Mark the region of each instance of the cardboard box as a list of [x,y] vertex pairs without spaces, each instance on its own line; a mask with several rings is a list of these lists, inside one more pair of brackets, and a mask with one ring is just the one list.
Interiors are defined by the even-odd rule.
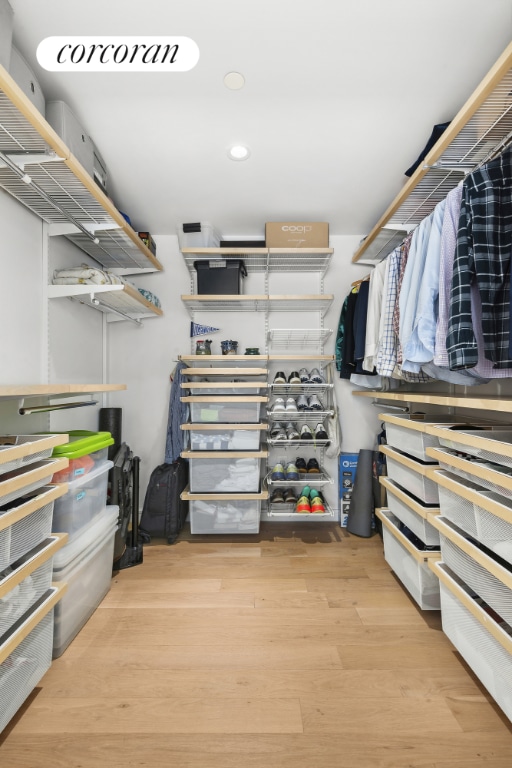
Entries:
[[358,460],[358,454],[345,453],[341,453],[339,459],[339,483],[340,505],[340,523],[341,527],[347,527],[350,504],[356,473]]
[[329,247],[329,225],[325,222],[267,222],[265,226],[265,236],[266,246],[270,248],[322,248]]

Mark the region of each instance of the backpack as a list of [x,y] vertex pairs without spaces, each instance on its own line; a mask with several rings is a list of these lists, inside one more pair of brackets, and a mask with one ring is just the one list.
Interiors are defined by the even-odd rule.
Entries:
[[158,466],[152,471],[146,492],[139,527],[140,533],[146,542],[150,542],[152,537],[157,538],[166,538],[169,545],[175,542],[185,522],[188,512],[188,502],[181,500],[180,496],[182,491],[187,487],[189,474],[188,461],[180,458],[176,461],[169,464],[165,463]]

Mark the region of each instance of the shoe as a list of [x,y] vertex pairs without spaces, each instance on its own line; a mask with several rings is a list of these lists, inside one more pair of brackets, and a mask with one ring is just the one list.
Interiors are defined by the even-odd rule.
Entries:
[[325,379],[324,378],[317,368],[313,368],[310,373],[310,382],[312,383],[316,383],[320,384],[325,383]]
[[295,492],[290,488],[284,491],[284,502],[287,503],[291,503],[296,504],[297,502],[297,498]]
[[286,410],[285,407],[285,403],[283,398],[276,398],[276,399],[273,404],[272,409],[272,413],[279,412],[283,412]]
[[306,368],[301,368],[299,371],[300,383],[304,384],[311,383],[310,375]]
[[304,474],[307,473],[307,466],[304,458],[300,457],[296,457],[295,464],[300,474]]
[[298,513],[311,513],[311,505],[309,500],[306,496],[301,496],[297,502],[295,511]]
[[321,498],[318,496],[311,500],[311,512],[313,513],[320,514],[325,513],[325,506]]
[[321,403],[316,395],[313,395],[308,398],[308,410],[323,410],[323,407]]
[[270,503],[273,504],[280,503],[284,503],[285,500],[283,492],[281,489],[275,489],[272,493],[270,497]]
[[311,491],[310,487],[311,486],[307,485],[305,486],[304,486],[300,493],[300,497],[302,497],[309,498]]
[[312,440],[313,438],[313,434],[311,428],[306,424],[304,424],[301,429],[300,435],[300,439],[303,440]]
[[308,401],[307,397],[303,394],[302,394],[297,397],[297,399],[296,404],[299,411],[304,411],[309,409],[308,405]]
[[321,496],[318,490],[317,490],[313,488],[310,491],[309,496],[311,500],[312,501],[317,498],[320,498],[321,500]]
[[315,438],[320,440],[324,440],[328,439],[328,435],[322,423],[320,423],[316,425],[315,430]]
[[286,404],[285,408],[286,412],[297,412],[298,408],[295,399],[290,397],[286,400]]
[[288,440],[296,440],[300,439],[300,436],[294,424],[289,424],[286,428],[286,435]]
[[287,434],[285,430],[281,428],[272,437],[273,440],[278,441],[284,441],[288,439]]
[[281,463],[277,463],[273,468],[271,472],[271,480],[276,481],[280,481],[285,479],[284,467]]
[[290,482],[294,481],[299,480],[299,473],[297,468],[294,463],[291,462],[286,465],[285,472],[285,479]]
[[285,384],[286,382],[286,378],[284,372],[280,371],[278,371],[275,376],[273,382],[275,384]]
[[288,383],[291,384],[300,384],[301,380],[298,372],[296,371],[292,371],[288,378]]
[[307,473],[320,473],[320,469],[318,461],[314,458],[310,458],[308,461],[306,469]]
[[272,424],[270,430],[270,436],[271,438],[275,437],[275,436],[279,430],[283,429],[283,423],[278,421],[277,421],[273,423]]

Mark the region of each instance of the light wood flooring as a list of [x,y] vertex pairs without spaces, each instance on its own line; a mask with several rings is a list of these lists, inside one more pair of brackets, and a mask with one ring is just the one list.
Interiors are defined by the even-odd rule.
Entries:
[[117,574],[110,593],[63,656],[58,659],[0,738],[1,768],[419,768],[510,768],[512,761],[512,727],[441,631],[439,612],[420,612],[383,560],[380,536],[360,540],[334,525],[265,525],[259,537],[192,537],[185,532],[174,546],[159,544],[144,547],[144,564]]

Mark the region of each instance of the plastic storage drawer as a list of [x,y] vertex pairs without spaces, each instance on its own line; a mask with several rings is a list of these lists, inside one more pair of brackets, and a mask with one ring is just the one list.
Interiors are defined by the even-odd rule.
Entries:
[[108,473],[114,462],[110,461],[106,461],[87,474],[68,484],[68,493],[55,501],[52,527],[52,531],[68,533],[70,541],[85,528],[101,513],[105,506],[107,497]]
[[220,452],[206,453],[199,458],[191,452],[183,452],[181,457],[189,459],[189,481],[191,493],[259,493],[261,477],[260,459],[267,457],[267,452],[261,451],[246,454],[240,453],[226,453]]
[[439,546],[440,542],[439,532],[428,520],[428,515],[439,511],[439,508],[434,506],[427,506],[404,491],[397,486],[388,478],[381,478],[381,481],[387,491],[387,505],[393,514],[417,536],[425,544],[429,546]]
[[429,568],[428,563],[430,559],[440,557],[438,552],[419,550],[400,532],[398,519],[388,510],[378,510],[377,514],[383,523],[384,556],[395,574],[422,610],[438,610],[440,606],[439,586],[438,579]]
[[117,527],[118,507],[109,505],[102,517],[71,544],[65,546],[54,560],[53,580],[67,583],[67,592],[55,610],[55,626],[53,642],[53,655],[55,659],[60,656],[94,612],[110,589],[113,563],[114,540]]
[[428,434],[425,430],[426,425],[447,422],[453,423],[453,416],[441,415],[430,415],[426,416],[416,415],[414,417],[379,414],[379,418],[385,422],[386,440],[387,444],[400,450],[422,461],[427,461],[426,448],[440,446],[438,437]]
[[30,694],[50,667],[52,658],[53,616],[53,606],[62,593],[62,589],[52,588],[31,613],[23,617],[10,632],[5,635],[0,646],[0,732],[2,731]]
[[53,456],[68,458],[69,463],[68,468],[59,472],[53,477],[52,482],[68,482],[78,479],[104,463],[108,458],[108,448],[115,443],[110,432],[73,431],[68,433],[69,443],[56,447],[53,451]]
[[458,478],[441,471],[434,473],[439,485],[440,508],[442,515],[468,534],[512,565],[512,501],[498,494],[484,490],[476,484],[462,478]]
[[255,534],[259,532],[261,508],[261,499],[256,499],[245,500],[241,497],[225,500],[193,499],[190,495],[186,495],[189,502],[190,526],[192,534]]
[[395,482],[411,494],[426,504],[437,504],[439,500],[438,490],[437,485],[430,475],[432,469],[437,468],[436,464],[425,465],[417,460],[407,456],[387,446],[382,446],[381,451],[387,455],[387,466],[388,476]]
[[38,545],[51,534],[54,500],[64,492],[65,488],[56,486],[51,488],[43,488],[38,492],[21,498],[7,511],[0,515],[0,571],[2,571]]
[[258,451],[260,447],[262,432],[267,430],[266,424],[256,425],[254,429],[232,428],[228,425],[220,425],[212,429],[207,425],[188,424],[181,427],[190,435],[190,451]]
[[15,563],[11,569],[7,569],[1,574],[0,585],[0,638],[11,629],[16,621],[24,614],[50,589],[52,581],[52,567],[54,554],[65,542],[66,536],[58,537],[54,536],[41,544]]
[[212,396],[201,397],[197,396],[180,398],[190,404],[191,417],[190,421],[196,423],[259,423],[261,406],[268,398],[256,396],[245,397],[221,396],[216,397]]
[[443,630],[458,651],[510,720],[512,720],[512,639],[509,634],[493,616],[480,606],[469,588],[442,563],[437,563],[433,566],[440,578],[441,613]]

